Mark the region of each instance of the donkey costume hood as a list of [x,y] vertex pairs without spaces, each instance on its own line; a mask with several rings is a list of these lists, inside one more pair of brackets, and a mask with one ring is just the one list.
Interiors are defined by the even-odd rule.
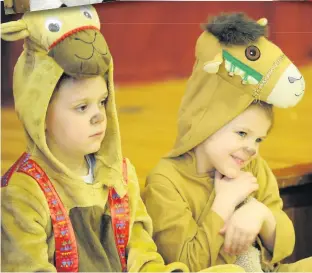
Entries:
[[197,41],[195,53],[196,59],[192,74],[189,79],[178,115],[178,134],[174,148],[170,153],[168,157],[176,157],[192,149],[245,110],[254,100],[264,101],[277,107],[286,108],[294,106],[302,99],[305,89],[305,81],[297,68],[278,47],[265,37],[267,21],[264,17],[257,22],[247,18],[241,12],[232,14],[225,14],[215,17],[205,26],[205,30],[200,36]]

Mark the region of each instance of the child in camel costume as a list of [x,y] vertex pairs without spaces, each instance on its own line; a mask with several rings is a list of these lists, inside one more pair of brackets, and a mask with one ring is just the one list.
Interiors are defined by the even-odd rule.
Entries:
[[[2,178],[1,198],[2,200],[1,243],[2,252],[1,263],[3,271],[35,272],[39,271],[62,272],[87,272],[120,271],[143,272],[160,271],[169,272],[176,271],[185,272],[189,270],[185,264],[176,261],[165,265],[151,237],[152,231],[152,222],[140,197],[139,186],[135,170],[129,160],[122,155],[118,122],[115,103],[113,75],[113,60],[106,42],[100,31],[100,22],[96,10],[91,6],[27,13],[18,21],[1,24],[2,38],[8,41],[24,40],[24,49],[15,66],[13,78],[13,86],[15,109],[24,127],[27,140],[27,150],[15,163]],[[233,265],[205,270],[242,272],[242,268]],[[81,104],[67,107],[67,103],[78,97],[82,99]],[[79,168],[70,167],[80,159],[81,164]]]

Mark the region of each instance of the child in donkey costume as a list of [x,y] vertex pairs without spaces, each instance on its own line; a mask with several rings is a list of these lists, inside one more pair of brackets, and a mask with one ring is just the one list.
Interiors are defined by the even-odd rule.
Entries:
[[272,106],[286,108],[294,106],[302,99],[305,91],[304,79],[298,70],[278,47],[265,37],[267,21],[264,17],[256,22],[239,13],[216,16],[207,24],[196,45],[196,61],[179,111],[177,140],[171,152],[161,160],[148,177],[143,199],[153,221],[154,231],[153,236],[159,251],[166,262],[179,261],[186,263],[192,272],[215,265],[236,263],[249,272],[270,271],[312,271],[312,257],[290,265],[280,264],[281,261],[292,253],[295,241],[294,229],[289,217],[282,211],[282,204],[276,179],[265,161],[258,153],[260,143],[266,136],[271,128],[273,115]]

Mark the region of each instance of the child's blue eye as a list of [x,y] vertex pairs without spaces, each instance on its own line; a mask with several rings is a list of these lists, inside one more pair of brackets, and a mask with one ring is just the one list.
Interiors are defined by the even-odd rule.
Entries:
[[238,131],[237,134],[242,137],[246,137],[247,135],[247,133],[242,131]]
[[261,138],[257,138],[256,141],[258,143],[262,142],[264,140]]

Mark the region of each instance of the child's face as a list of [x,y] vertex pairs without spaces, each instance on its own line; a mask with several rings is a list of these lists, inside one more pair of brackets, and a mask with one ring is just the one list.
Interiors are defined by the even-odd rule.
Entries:
[[202,160],[209,171],[216,169],[222,174],[230,178],[236,177],[241,169],[257,156],[260,143],[266,136],[271,126],[271,121],[263,109],[258,106],[252,105],[245,111],[215,133],[196,148],[199,148],[200,160]]
[[48,146],[54,148],[68,156],[82,156],[98,151],[105,134],[107,123],[105,107],[105,101],[108,95],[107,85],[103,77],[96,77],[78,80],[71,78],[63,80],[58,91],[54,95],[52,100],[48,108],[46,120],[46,135]]

